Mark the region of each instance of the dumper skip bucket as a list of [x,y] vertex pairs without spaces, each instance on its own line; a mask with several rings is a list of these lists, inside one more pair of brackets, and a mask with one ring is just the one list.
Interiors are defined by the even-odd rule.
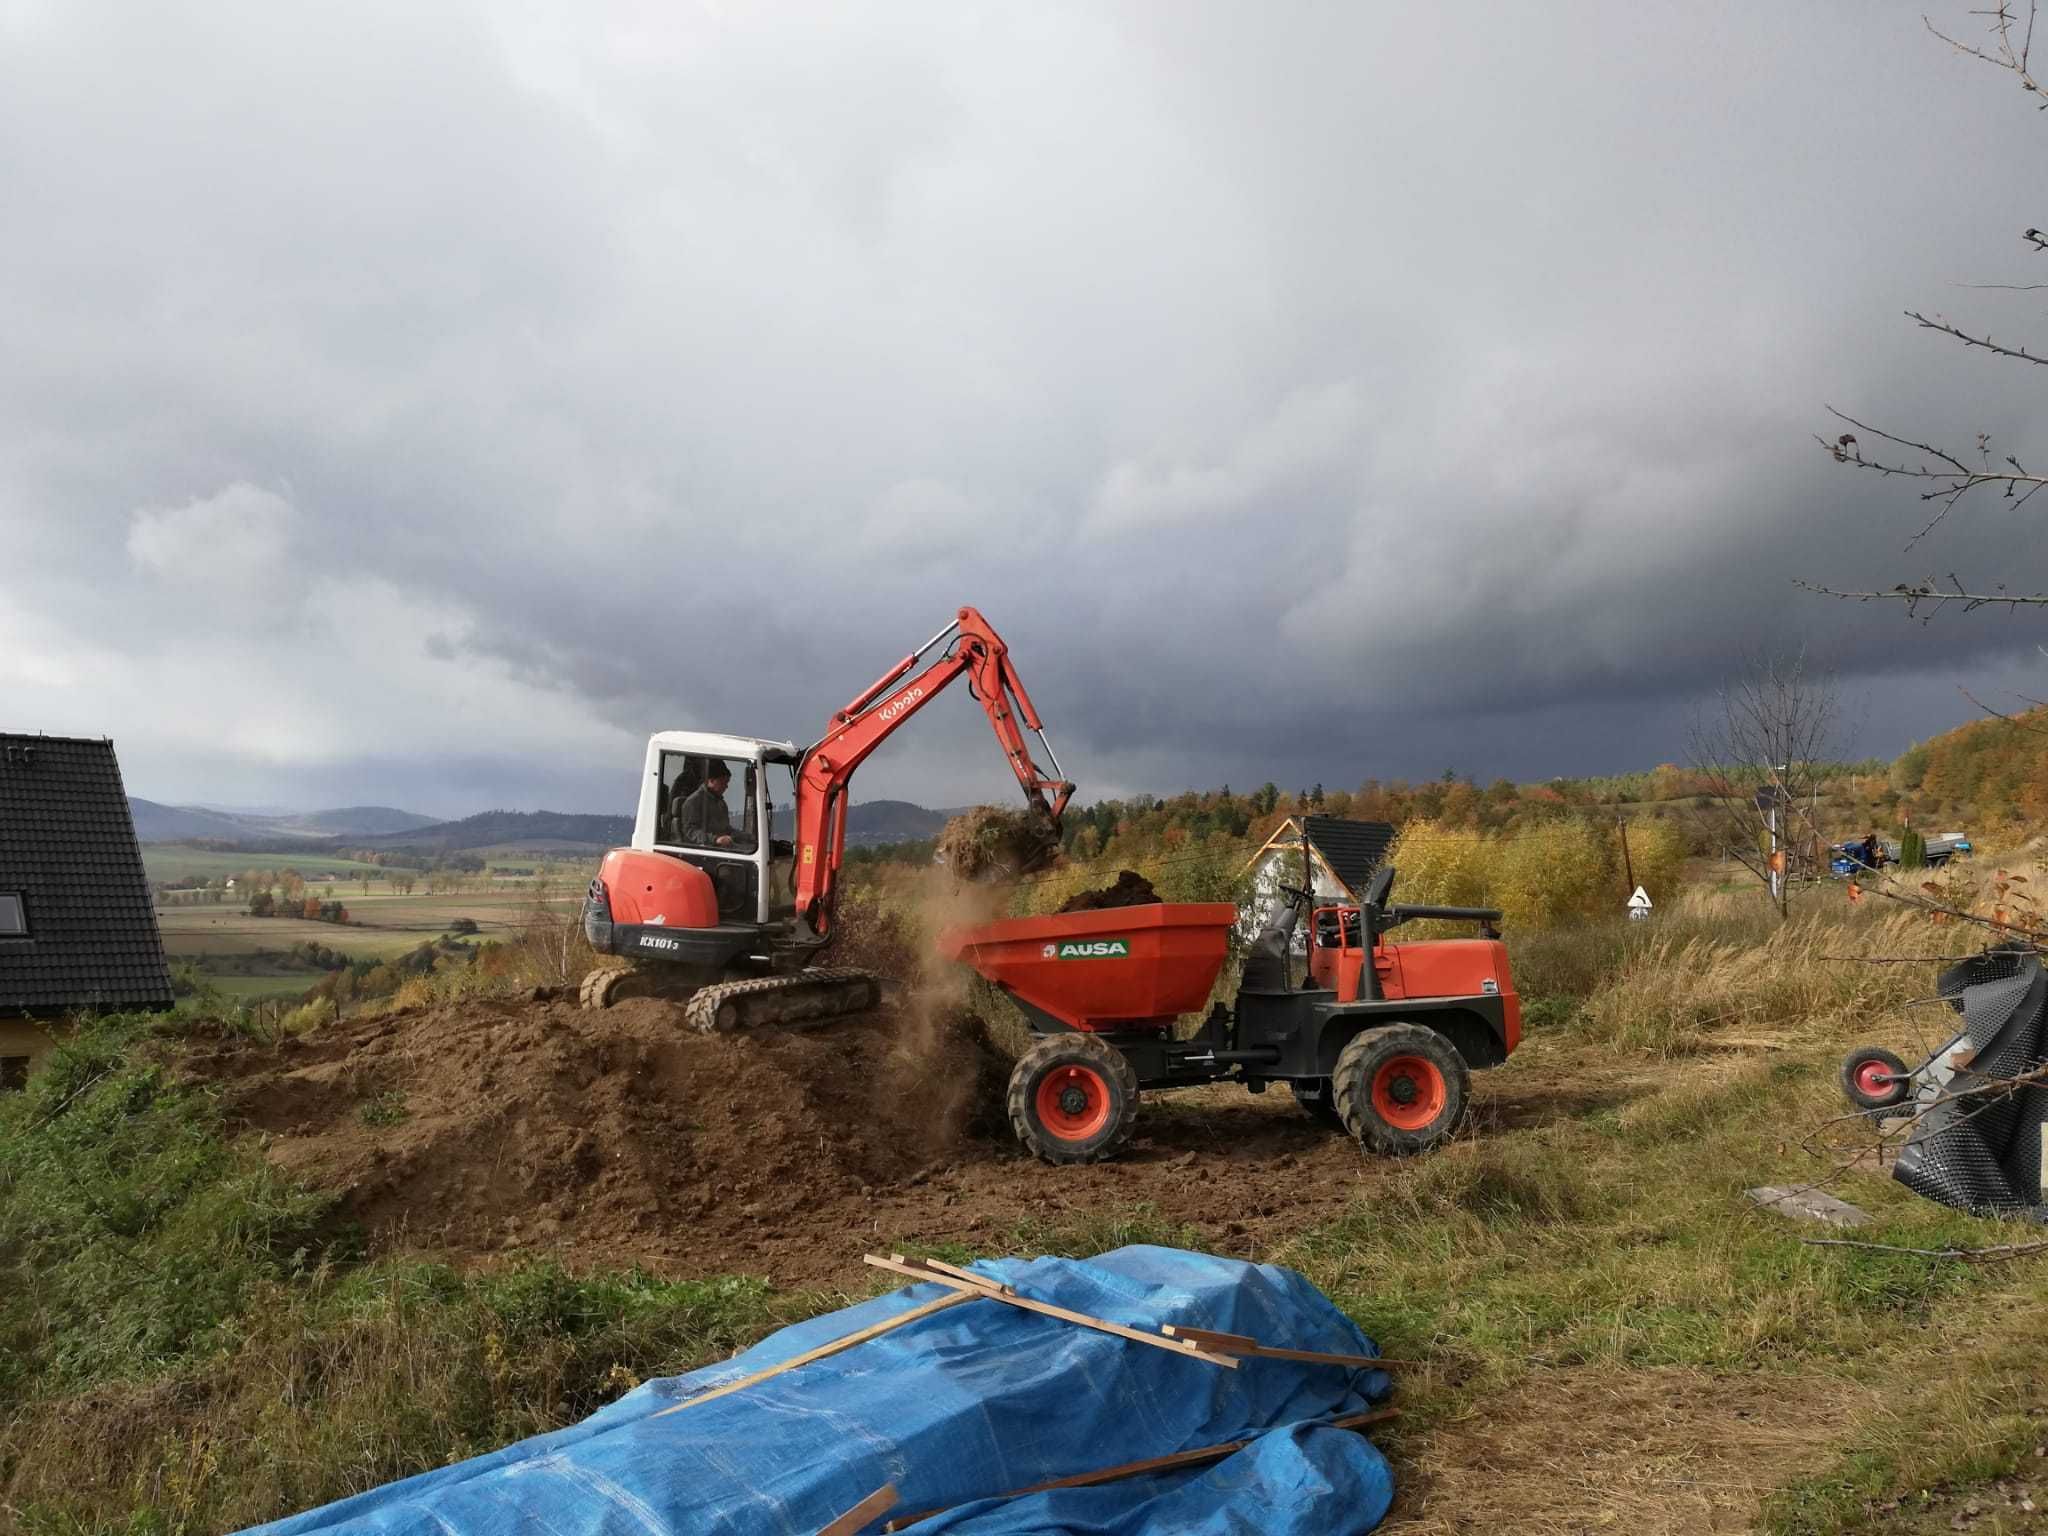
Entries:
[[969,966],[1027,1006],[1077,1030],[1097,1031],[1164,1026],[1204,1005],[1226,958],[1229,932],[1240,914],[1228,903],[1159,903],[1138,906],[1013,919],[947,930],[938,937],[940,952]]

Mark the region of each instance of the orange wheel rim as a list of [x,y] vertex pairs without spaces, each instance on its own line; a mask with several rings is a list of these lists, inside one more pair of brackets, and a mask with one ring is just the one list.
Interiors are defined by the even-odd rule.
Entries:
[[1423,1131],[1442,1113],[1449,1094],[1443,1073],[1435,1064],[1422,1056],[1402,1055],[1383,1063],[1373,1077],[1371,1094],[1374,1111],[1386,1124],[1403,1131]]
[[1038,1120],[1051,1134],[1063,1140],[1085,1140],[1099,1133],[1111,1120],[1112,1098],[1107,1081],[1095,1069],[1065,1062],[1052,1068],[1040,1079],[1034,1097]]

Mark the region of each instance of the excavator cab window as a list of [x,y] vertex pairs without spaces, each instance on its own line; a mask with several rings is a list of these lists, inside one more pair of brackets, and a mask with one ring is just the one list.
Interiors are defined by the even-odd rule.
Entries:
[[723,761],[731,777],[722,796],[715,795],[706,784],[706,771],[713,758],[669,751],[662,756],[662,795],[657,821],[657,841],[672,846],[694,847],[742,856],[751,854],[758,845],[759,827],[756,763]]

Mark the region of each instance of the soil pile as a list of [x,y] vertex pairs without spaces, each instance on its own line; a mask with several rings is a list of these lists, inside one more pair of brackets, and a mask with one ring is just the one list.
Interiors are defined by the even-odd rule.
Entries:
[[956,878],[967,880],[1010,880],[1048,865],[1059,855],[1059,841],[1045,821],[1029,810],[1008,810],[984,806],[957,815],[942,829],[935,846],[936,856]]
[[1079,893],[1065,901],[1057,910],[1061,913],[1114,909],[1161,903],[1162,899],[1148,880],[1135,871],[1123,870],[1113,883],[1097,890]]
[[638,999],[598,1012],[563,1003],[474,1002],[330,1026],[269,1048],[238,1044],[193,1058],[190,1071],[219,1086],[229,1115],[265,1135],[268,1156],[306,1183],[340,1193],[342,1216],[360,1221],[376,1248],[406,1247],[460,1255],[555,1246],[579,1259],[687,1258],[692,1269],[762,1273],[779,1232],[809,1223],[813,1242],[820,1215],[881,1188],[911,1182],[936,1165],[991,1155],[1009,1140],[1001,1104],[1009,1063],[991,1046],[979,1021],[963,1013],[879,1012],[807,1032],[761,1031],[733,1038],[690,1033],[674,1003]]

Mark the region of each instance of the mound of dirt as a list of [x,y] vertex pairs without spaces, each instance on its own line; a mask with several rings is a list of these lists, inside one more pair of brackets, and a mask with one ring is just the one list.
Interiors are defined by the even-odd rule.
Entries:
[[268,1156],[306,1183],[338,1192],[343,1216],[361,1222],[374,1246],[465,1255],[552,1246],[583,1260],[687,1259],[690,1269],[762,1272],[755,1250],[763,1236],[944,1164],[993,1154],[1008,1138],[1001,1100],[1009,1066],[971,1015],[879,1012],[803,1033],[764,1031],[732,1038],[688,1032],[676,1004],[638,999],[598,1012],[563,1003],[476,1002],[330,1026],[268,1048],[234,1044],[191,1059],[190,1072],[218,1085],[230,1116],[265,1135]]
[[1161,903],[1162,899],[1148,880],[1135,871],[1123,870],[1111,884],[1097,890],[1079,893],[1065,901],[1057,910],[1062,913],[1122,908]]
[[1059,854],[1059,842],[1046,822],[1029,810],[1008,810],[983,805],[952,818],[940,832],[934,854],[956,877],[966,880],[1010,880],[1049,865]]

